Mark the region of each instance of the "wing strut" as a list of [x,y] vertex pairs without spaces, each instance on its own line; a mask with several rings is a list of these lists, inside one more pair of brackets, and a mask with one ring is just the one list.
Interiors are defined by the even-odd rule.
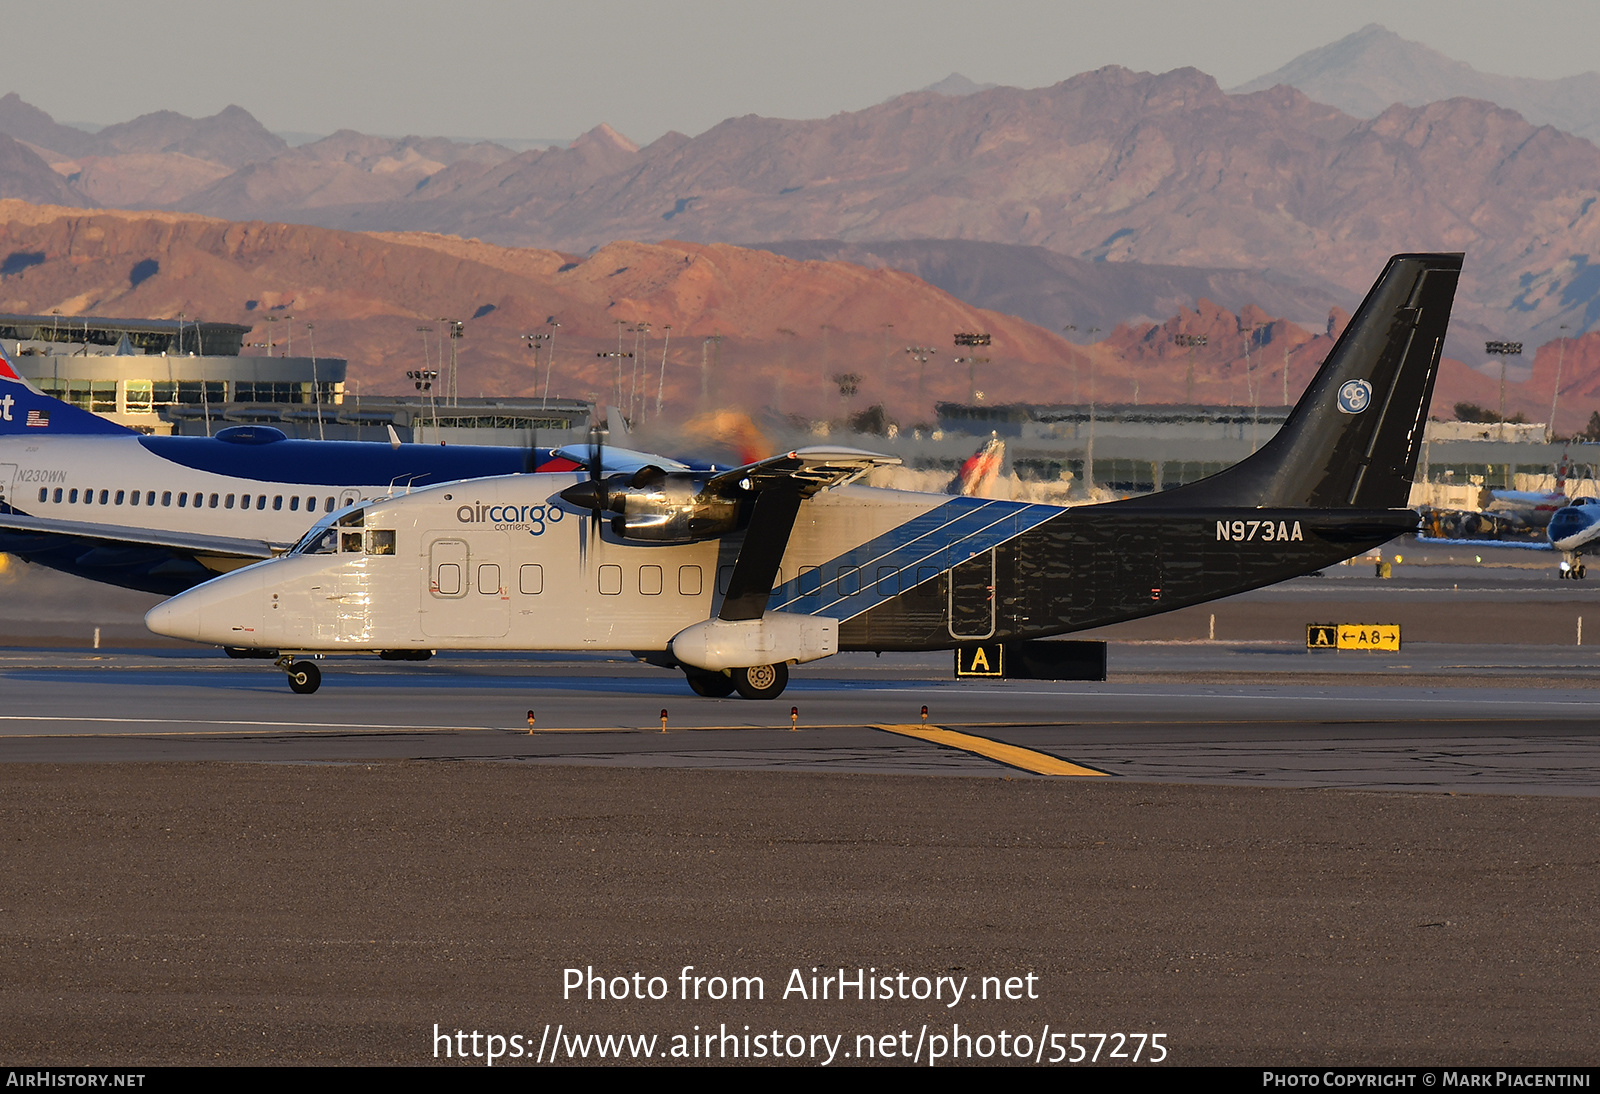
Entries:
[[804,495],[799,483],[771,485],[759,493],[718,617],[725,621],[760,620],[769,602],[774,581]]

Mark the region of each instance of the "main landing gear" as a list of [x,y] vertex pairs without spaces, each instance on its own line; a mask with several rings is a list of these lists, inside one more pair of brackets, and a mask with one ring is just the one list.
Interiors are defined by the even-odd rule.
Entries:
[[321,673],[317,665],[311,661],[294,661],[288,656],[282,656],[276,662],[277,666],[285,671],[291,690],[297,694],[310,694],[317,691],[321,682]]
[[720,698],[727,697],[736,690],[745,699],[774,699],[783,692],[788,682],[788,669],[785,663],[733,669],[726,673],[688,668],[684,669],[690,687],[698,696]]

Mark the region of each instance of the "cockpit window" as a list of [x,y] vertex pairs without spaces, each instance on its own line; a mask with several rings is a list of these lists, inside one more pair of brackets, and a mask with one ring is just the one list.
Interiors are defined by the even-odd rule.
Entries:
[[373,555],[394,555],[396,551],[396,533],[392,530],[368,530],[366,534],[366,553]]
[[363,537],[360,531],[340,531],[340,551],[344,553],[361,553],[363,549]]
[[293,552],[299,554],[331,554],[337,552],[338,542],[338,534],[336,530],[329,528],[328,529],[314,530],[297,545]]
[[363,528],[365,509],[356,509],[339,518],[338,524],[342,527],[349,528]]

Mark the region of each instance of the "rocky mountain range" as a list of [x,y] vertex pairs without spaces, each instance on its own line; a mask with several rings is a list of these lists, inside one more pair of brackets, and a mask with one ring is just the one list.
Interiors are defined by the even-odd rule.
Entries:
[[1395,103],[1414,107],[1455,98],[1479,99],[1516,111],[1534,125],[1551,125],[1593,141],[1600,140],[1600,74],[1593,71],[1554,80],[1487,74],[1417,42],[1407,40],[1377,24],[1370,24],[1337,42],[1306,52],[1280,68],[1231,90],[1231,94],[1248,94],[1280,85],[1293,86],[1311,98],[1362,118],[1375,117]]
[[[1251,304],[1314,331],[1332,307],[1350,309],[1394,250],[1461,249],[1469,254],[1447,353],[1477,363],[1488,337],[1542,342],[1600,324],[1600,149],[1586,139],[1476,98],[1392,105],[1363,118],[1285,86],[1231,95],[1195,69],[1155,75],[1108,67],[1037,90],[980,86],[958,77],[865,110],[809,121],[735,117],[693,138],[673,132],[642,148],[603,125],[566,146],[515,153],[495,144],[341,133],[292,149],[236,106],[205,120],[158,112],[91,134],[61,125],[14,94],[1,98],[0,195],[46,204],[181,210],[237,221],[269,220],[347,229],[438,233],[583,257],[619,241],[757,244],[784,255],[911,271],[968,304],[1022,316],[1052,330],[1148,326],[1207,300],[1236,314]],[[1289,74],[1357,70],[1405,42],[1371,27]]]
[[[650,419],[659,392],[666,418],[679,421],[711,404],[838,418],[880,403],[902,423],[927,422],[937,400],[1004,402],[1177,401],[1266,405],[1299,395],[1347,317],[1342,310],[1306,327],[1248,305],[1235,312],[1205,299],[1158,322],[1115,326],[1085,346],[1017,318],[973,307],[905,272],[838,261],[806,260],[721,244],[616,242],[587,255],[513,248],[429,233],[354,233],[311,226],[242,222],[163,212],[87,211],[0,200],[0,312],[172,316],[254,324],[253,342],[271,337],[283,353],[292,332],[295,352],[349,359],[351,395],[408,391],[405,369],[439,366],[445,317],[463,320],[461,394],[557,394],[628,406]],[[1600,394],[1599,333],[1540,349],[1531,371],[1512,372],[1507,409],[1540,421],[1547,414],[1556,360],[1562,362],[1562,399],[1580,428]],[[1435,414],[1464,399],[1495,407],[1498,381],[1458,362],[1446,361],[1435,399]],[[990,347],[956,350],[952,335],[963,330],[990,333]],[[1207,346],[1192,352],[1177,345],[1174,334],[1207,335]],[[555,335],[542,343],[534,353],[525,335]]]

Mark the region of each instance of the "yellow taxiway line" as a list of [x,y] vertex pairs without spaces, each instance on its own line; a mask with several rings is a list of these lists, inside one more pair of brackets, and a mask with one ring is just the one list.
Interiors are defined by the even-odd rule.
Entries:
[[1081,766],[1041,752],[941,727],[916,724],[876,725],[872,728],[886,732],[914,738],[976,754],[1010,766],[1045,775],[1108,777],[1108,773]]

